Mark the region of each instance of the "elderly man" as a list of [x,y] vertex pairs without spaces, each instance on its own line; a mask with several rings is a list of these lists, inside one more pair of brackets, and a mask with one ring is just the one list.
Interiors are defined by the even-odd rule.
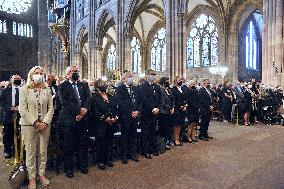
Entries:
[[73,157],[77,151],[77,161],[82,174],[88,174],[88,148],[87,131],[88,125],[86,117],[89,110],[90,98],[90,92],[87,84],[85,83],[79,82],[80,75],[79,74],[79,68],[76,66],[71,66],[67,68],[67,80],[59,85],[58,93],[61,104],[62,105],[60,113],[59,123],[62,128],[63,134],[63,144],[64,154],[65,172],[67,177],[72,178],[73,176]]
[[119,120],[121,124],[122,144],[122,163],[127,164],[128,162],[128,157],[134,161],[138,162],[137,151],[135,144],[135,140],[137,139],[137,127],[138,123],[137,119],[139,111],[138,91],[137,87],[133,86],[133,76],[130,72],[126,72],[123,76],[123,81],[121,85],[117,88],[115,97],[117,102],[119,115]]
[[162,103],[162,94],[161,87],[157,84],[155,83],[156,79],[156,75],[155,71],[150,69],[151,70],[147,70],[146,75],[146,81],[142,84],[140,86],[139,98],[141,105],[141,113],[142,135],[142,149],[144,157],[148,159],[152,159],[151,155],[150,154],[151,152],[154,156],[158,156],[159,154],[157,150],[157,146],[154,139],[156,134],[157,134],[157,119]]
[[[0,102],[2,107],[3,115],[3,123],[4,127],[3,134],[4,152],[4,156],[8,159],[12,157],[13,153],[14,139],[14,123],[16,120],[17,128],[19,128],[19,119],[20,117],[18,109],[19,103],[19,90],[22,80],[21,82],[21,77],[18,75],[14,75],[11,77],[11,81],[12,85],[11,86],[4,89],[3,90],[0,97]],[[17,120],[13,119],[15,114],[17,116]]]
[[210,89],[210,80],[208,79],[204,79],[203,82],[203,86],[199,91],[198,95],[199,101],[199,106],[201,122],[200,123],[200,132],[199,137],[201,140],[208,141],[208,139],[213,139],[213,137],[209,137],[208,133],[208,129],[211,116],[213,108],[212,103],[212,93]]

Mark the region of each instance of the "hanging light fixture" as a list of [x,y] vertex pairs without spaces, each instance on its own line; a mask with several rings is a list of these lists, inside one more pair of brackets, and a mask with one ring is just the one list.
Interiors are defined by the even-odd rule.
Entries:
[[61,39],[62,45],[62,51],[67,54],[69,54],[69,45],[70,25],[70,18],[71,0],[47,0],[48,18],[48,25],[50,29],[51,33],[55,34],[56,35]]

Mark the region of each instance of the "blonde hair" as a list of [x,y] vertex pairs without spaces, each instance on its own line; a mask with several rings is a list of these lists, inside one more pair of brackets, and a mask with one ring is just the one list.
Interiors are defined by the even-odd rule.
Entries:
[[[30,71],[29,71],[26,84],[28,88],[33,89],[35,88],[35,85],[32,79],[32,76],[37,69],[42,69],[40,70],[44,71],[42,67],[38,66],[33,67]],[[45,89],[48,86],[46,82],[44,81],[45,82],[41,83],[41,88]]]

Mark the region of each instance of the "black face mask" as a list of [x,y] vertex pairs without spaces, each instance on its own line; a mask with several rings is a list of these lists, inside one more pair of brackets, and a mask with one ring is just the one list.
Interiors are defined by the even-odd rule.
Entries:
[[164,82],[164,86],[166,87],[170,87],[170,83],[168,82]]
[[106,92],[107,88],[107,86],[105,85],[101,86],[99,86],[97,87],[100,92]]
[[179,86],[181,86],[183,82],[181,81],[180,81],[176,84]]
[[18,86],[21,85],[21,80],[14,80],[13,83]]
[[191,89],[196,89],[196,86],[192,86]]
[[55,86],[56,85],[56,81],[54,79],[51,83],[52,86]]
[[79,77],[80,77],[78,72],[74,72],[72,75],[72,80],[77,81],[78,81]]

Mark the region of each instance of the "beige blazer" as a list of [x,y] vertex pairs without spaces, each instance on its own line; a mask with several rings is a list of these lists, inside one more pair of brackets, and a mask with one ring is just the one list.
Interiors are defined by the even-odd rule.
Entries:
[[[19,112],[21,116],[20,121],[20,125],[34,125],[34,124],[38,119],[38,105],[36,97],[36,92],[35,94],[34,89],[29,89],[26,85],[22,87],[21,88],[19,92]],[[50,88],[46,88],[41,90],[40,95],[41,116],[44,123],[50,125],[50,124],[52,120],[54,111],[53,106],[53,101],[51,92]]]

